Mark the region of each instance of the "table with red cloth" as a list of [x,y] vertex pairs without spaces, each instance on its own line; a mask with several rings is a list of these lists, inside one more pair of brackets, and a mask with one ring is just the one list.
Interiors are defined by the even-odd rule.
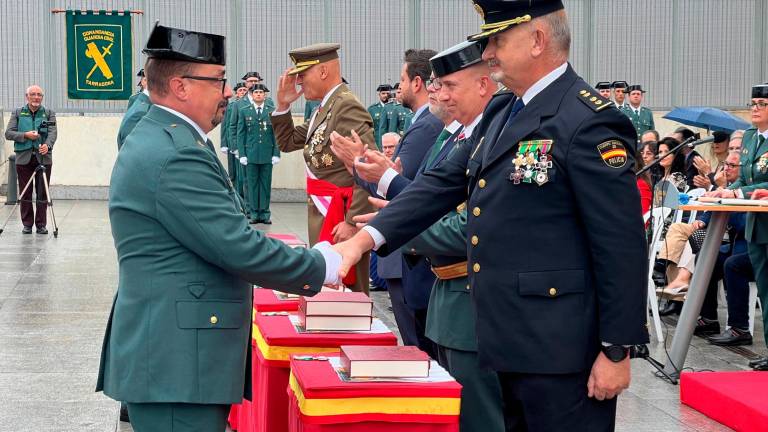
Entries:
[[351,382],[342,380],[332,365],[332,360],[307,360],[299,355],[291,359],[291,373],[287,391],[289,399],[289,432],[356,432],[360,431],[387,432],[457,432],[459,428],[461,386],[446,373],[448,380],[439,382]]
[[253,329],[252,375],[253,391],[253,403],[244,402],[239,409],[237,432],[283,432],[288,430],[288,395],[286,391],[288,386],[290,371],[290,354],[316,354],[325,355],[338,354],[340,345],[377,345],[392,346],[397,344],[397,338],[390,330],[385,333],[356,333],[352,332],[330,333],[299,333],[293,323],[290,316],[279,312],[260,312],[255,314]]
[[277,293],[271,289],[265,288],[255,288],[253,294],[253,310],[254,318],[257,312],[293,311],[297,311],[299,307],[299,297],[287,297],[281,293]]

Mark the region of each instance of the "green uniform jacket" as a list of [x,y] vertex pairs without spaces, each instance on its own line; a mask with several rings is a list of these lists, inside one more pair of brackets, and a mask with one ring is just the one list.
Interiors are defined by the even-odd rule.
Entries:
[[236,141],[238,151],[241,156],[246,156],[249,164],[271,164],[273,156],[280,157],[280,150],[276,143],[272,127],[270,117],[275,108],[270,108],[264,103],[260,117],[256,112],[256,108],[250,103],[246,105],[241,105],[237,113],[238,117]]
[[109,214],[119,265],[118,288],[104,339],[97,389],[117,400],[132,403],[163,403],[229,404],[240,402],[244,396],[246,368],[249,361],[252,300],[252,283],[310,296],[320,290],[325,274],[325,265],[320,252],[303,248],[293,249],[250,228],[229,179],[210,142],[203,140],[193,127],[177,116],[154,105],[129,136],[115,163],[110,183]]
[[143,91],[139,91],[139,92],[133,94],[129,97],[126,109],[126,111],[134,104],[141,94],[143,94]]
[[385,105],[378,101],[377,103],[370,105],[367,109],[373,121],[374,136],[377,147],[381,150],[381,136],[379,128],[379,124]]
[[390,102],[385,104],[382,110],[377,129],[378,136],[380,137],[389,132],[398,132],[398,118],[399,108],[401,105],[396,102]]
[[124,143],[127,137],[148,111],[152,104],[149,96],[142,92],[137,95],[133,102],[126,111],[121,122],[117,138],[117,142],[118,150],[120,150]]
[[[437,344],[453,349],[467,351],[477,351],[477,342],[475,326],[475,319],[467,276],[449,280],[436,279],[430,297],[427,315],[426,336]],[[453,212],[449,213],[404,246],[405,253],[426,256],[434,266],[443,266],[466,260],[466,210],[459,213]]]
[[630,104],[626,104],[620,109],[631,121],[637,132],[638,141],[643,133],[649,130],[655,129],[655,126],[652,111],[645,107],[640,106],[639,114],[635,113]]
[[[741,164],[740,175],[737,181],[730,185],[729,189],[740,189],[745,195],[757,189],[768,189],[768,139],[758,148],[758,138],[757,129],[753,127],[746,130],[743,137],[740,162]],[[768,243],[768,217],[754,212],[747,212],[745,235],[747,241],[751,243],[764,244]]]
[[403,106],[404,105],[399,105],[399,109],[397,121],[397,132],[402,136],[407,131],[411,124],[414,113],[409,109]]

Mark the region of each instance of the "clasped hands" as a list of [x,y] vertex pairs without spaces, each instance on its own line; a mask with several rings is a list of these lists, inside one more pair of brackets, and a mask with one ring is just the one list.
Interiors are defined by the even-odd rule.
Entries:
[[386,157],[382,152],[368,149],[362,141],[356,131],[352,130],[350,137],[345,137],[335,131],[331,133],[330,137],[331,143],[331,150],[344,164],[347,170],[351,173],[356,172],[357,176],[364,181],[371,183],[377,184],[385,172],[390,168],[399,173],[403,170],[399,158],[393,161]]

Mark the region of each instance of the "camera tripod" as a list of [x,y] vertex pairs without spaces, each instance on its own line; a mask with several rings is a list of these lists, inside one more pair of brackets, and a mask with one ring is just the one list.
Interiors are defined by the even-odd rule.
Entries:
[[[58,236],[58,228],[53,207],[53,202],[51,197],[48,179],[46,173],[46,168],[37,154],[36,157],[39,163],[34,172],[27,182],[20,194],[13,208],[0,229],[0,236],[4,231],[6,226],[13,215],[27,190],[31,187],[33,181],[39,172],[41,172],[44,186],[47,198],[46,205],[47,209],[50,209],[52,221],[54,226],[53,234],[56,239]],[[39,198],[36,195],[35,204]]]

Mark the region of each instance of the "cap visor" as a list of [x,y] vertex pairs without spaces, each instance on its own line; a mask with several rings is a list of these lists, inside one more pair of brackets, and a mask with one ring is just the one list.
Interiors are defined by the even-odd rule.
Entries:
[[467,39],[469,41],[477,41],[485,39],[497,33],[502,32],[510,28],[512,24],[500,27],[489,30],[476,34],[468,36]]
[[288,75],[294,75],[304,71],[310,68],[311,66],[312,65],[308,66],[305,66],[295,67],[288,72]]

